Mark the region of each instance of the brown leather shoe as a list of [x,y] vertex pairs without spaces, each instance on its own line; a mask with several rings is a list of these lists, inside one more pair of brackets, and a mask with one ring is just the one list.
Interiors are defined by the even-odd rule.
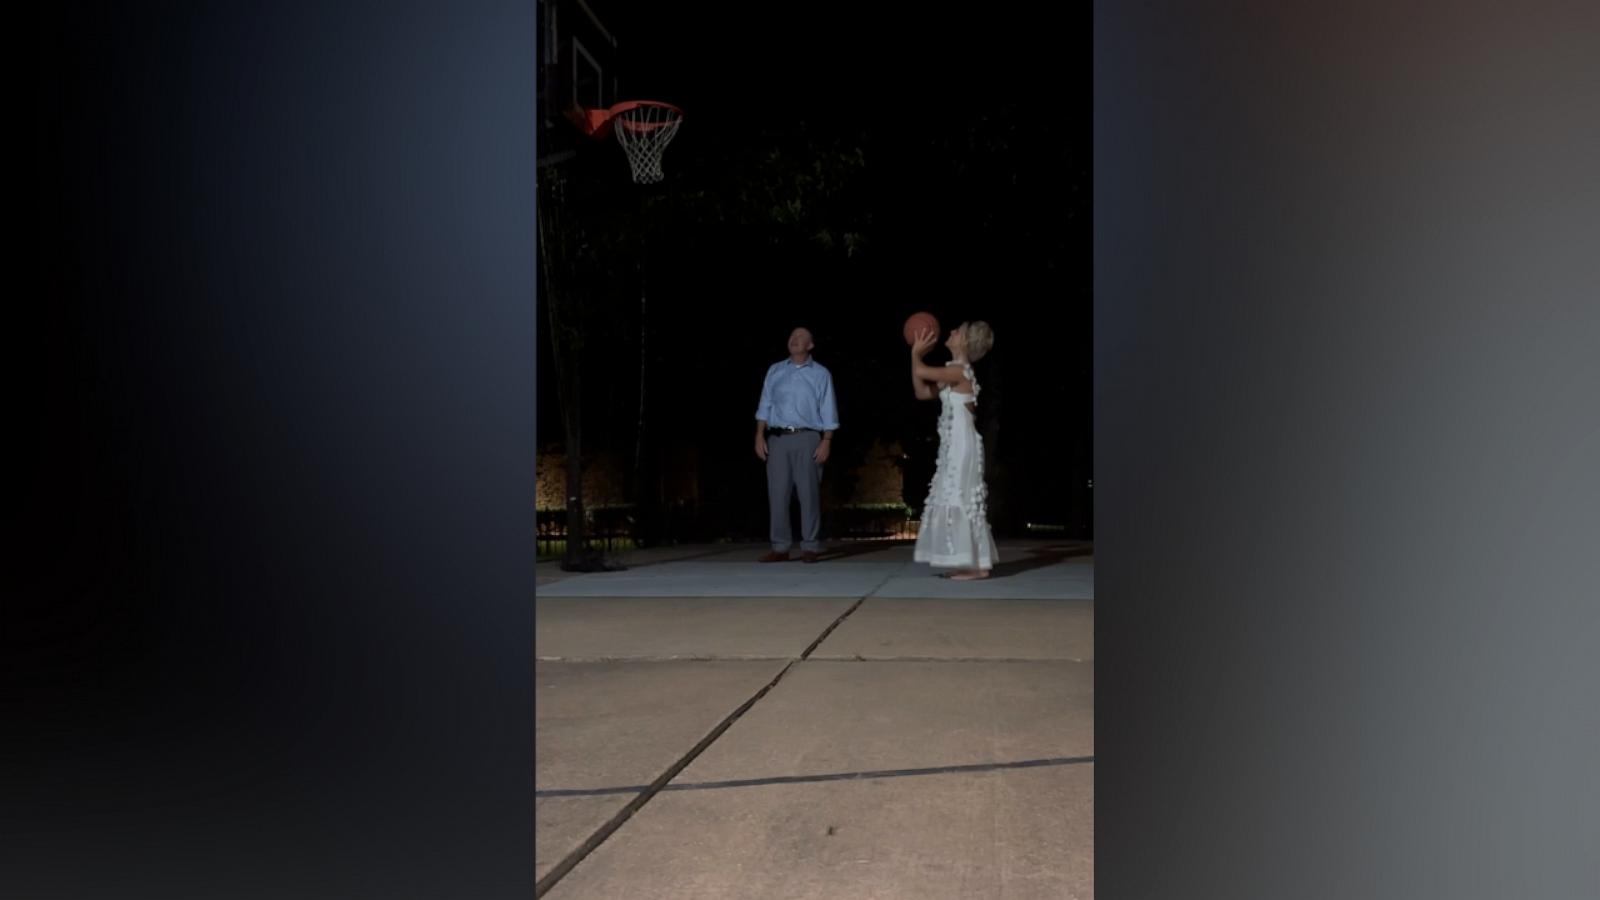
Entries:
[[808,552],[803,552],[802,557],[804,563],[817,563],[819,560],[819,554],[815,552],[806,551]]
[[757,562],[767,563],[788,561],[790,557],[787,552],[771,551],[758,558]]

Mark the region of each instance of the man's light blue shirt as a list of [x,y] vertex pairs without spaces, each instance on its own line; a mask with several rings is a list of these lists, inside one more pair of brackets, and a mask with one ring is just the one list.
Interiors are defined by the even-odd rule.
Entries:
[[823,431],[833,431],[839,428],[831,376],[827,369],[812,359],[798,366],[786,359],[768,368],[755,418],[775,427],[808,428]]

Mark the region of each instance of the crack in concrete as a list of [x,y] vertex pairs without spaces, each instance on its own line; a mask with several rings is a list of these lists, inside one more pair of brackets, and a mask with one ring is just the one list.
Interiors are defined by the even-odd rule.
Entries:
[[772,662],[788,660],[815,662],[885,662],[1036,663],[1093,663],[1093,658],[1071,657],[907,656],[867,656],[853,654],[849,656],[820,656],[816,657],[716,655],[653,656],[547,656],[535,657],[538,662],[572,663],[610,663],[691,662]]
[[[883,779],[932,775],[979,773],[1043,767],[1089,764],[1095,763],[1095,756],[1059,757],[1000,763],[985,763],[902,769],[877,770],[809,775],[785,776],[665,785],[661,790],[665,792],[709,790],[761,786]],[[620,786],[616,787],[584,789],[555,789],[535,792],[536,798],[601,796],[633,793],[646,790],[648,786]]]
[[535,900],[548,892],[585,858],[602,844],[735,723],[740,718],[779,683],[797,663],[803,661],[841,624],[862,605],[870,593],[859,598],[812,642],[797,659],[791,659],[775,677],[737,708],[643,791],[535,883]]

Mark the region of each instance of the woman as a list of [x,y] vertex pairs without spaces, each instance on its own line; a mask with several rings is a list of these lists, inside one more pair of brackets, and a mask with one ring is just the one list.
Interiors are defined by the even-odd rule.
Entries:
[[963,581],[987,578],[998,556],[987,520],[982,443],[974,421],[979,390],[970,365],[983,357],[993,345],[993,334],[988,324],[981,322],[964,323],[953,330],[945,344],[953,358],[940,369],[925,364],[922,359],[938,340],[935,330],[917,332],[911,351],[912,377],[915,396],[922,400],[941,400],[942,408],[938,426],[940,441],[936,472],[924,507],[914,554],[915,561],[955,570],[946,577]]

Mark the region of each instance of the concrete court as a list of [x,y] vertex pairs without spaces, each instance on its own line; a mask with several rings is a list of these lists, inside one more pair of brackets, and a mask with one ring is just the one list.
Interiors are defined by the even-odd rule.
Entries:
[[[822,563],[755,564],[760,545],[664,549],[627,560],[629,572],[571,575],[542,565],[535,608],[537,653],[536,874],[542,879],[561,866],[549,898],[1093,897],[1093,564],[1086,544],[1007,541],[995,579],[952,583],[911,562],[908,544],[844,545]],[[678,767],[657,793],[646,790]],[[620,812],[644,800],[619,826]]]

